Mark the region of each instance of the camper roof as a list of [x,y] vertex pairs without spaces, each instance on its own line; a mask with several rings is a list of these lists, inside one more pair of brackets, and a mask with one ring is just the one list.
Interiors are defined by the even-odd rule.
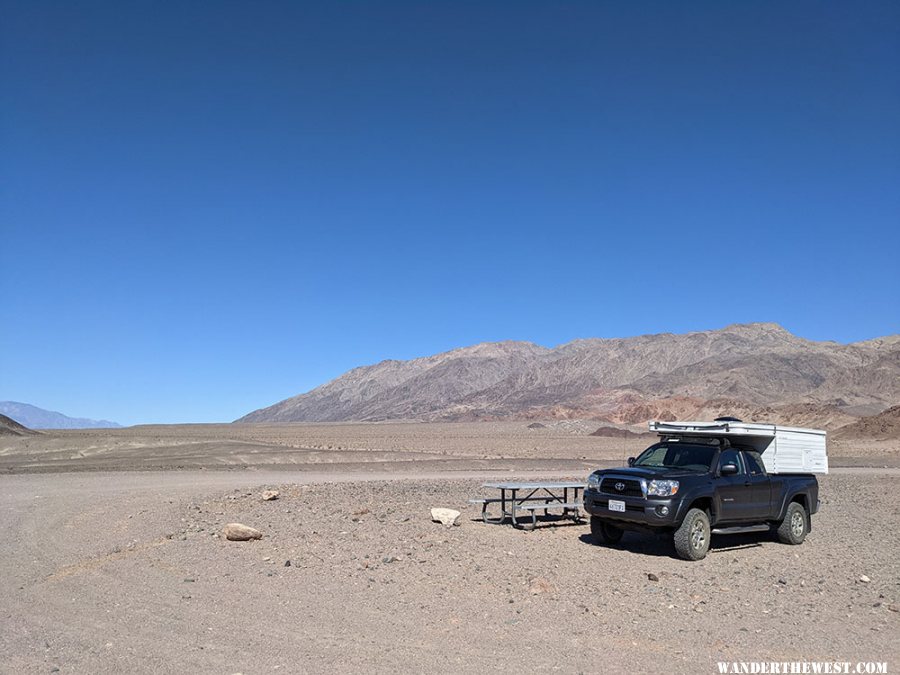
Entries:
[[775,437],[777,431],[786,431],[819,435],[825,434],[820,430],[802,428],[779,426],[772,424],[723,421],[721,422],[671,422],[651,421],[648,428],[661,434],[680,435],[684,434],[717,436],[721,435],[771,438]]

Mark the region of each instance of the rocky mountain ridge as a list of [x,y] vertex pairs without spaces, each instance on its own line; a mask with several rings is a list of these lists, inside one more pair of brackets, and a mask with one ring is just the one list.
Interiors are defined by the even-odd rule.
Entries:
[[749,419],[775,415],[783,423],[824,420],[834,428],[851,422],[862,414],[875,414],[900,401],[900,336],[894,335],[851,344],[811,341],[794,335],[775,323],[736,324],[719,330],[677,334],[668,333],[627,338],[581,339],[551,349],[526,342],[485,343],[408,361],[391,360],[354,369],[313,390],[248,414],[237,422],[316,422],[341,421],[595,418],[621,424],[635,424],[651,419],[701,417],[730,412]]

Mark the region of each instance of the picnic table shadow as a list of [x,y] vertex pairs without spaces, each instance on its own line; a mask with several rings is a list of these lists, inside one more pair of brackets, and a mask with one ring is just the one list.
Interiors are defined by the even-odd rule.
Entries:
[[[626,531],[620,541],[615,544],[603,544],[598,542],[594,536],[589,533],[581,534],[579,539],[582,543],[598,548],[605,548],[637,554],[664,557],[676,557],[671,535]],[[759,532],[757,533],[727,534],[716,535],[712,538],[709,550],[709,555],[739,550],[760,548],[764,543],[774,541],[771,533]]]
[[[582,514],[582,519],[576,522],[570,515],[552,514],[545,515],[537,515],[537,525],[535,529],[530,529],[531,519],[531,515],[523,515],[518,518],[520,523],[529,527],[520,527],[518,531],[529,532],[538,532],[542,530],[550,530],[558,528],[563,528],[575,526],[586,526],[589,522],[588,518]],[[511,519],[507,518],[502,524],[498,523],[490,523],[487,525],[503,527],[512,527]],[[485,524],[481,516],[471,516],[470,522],[484,525]]]

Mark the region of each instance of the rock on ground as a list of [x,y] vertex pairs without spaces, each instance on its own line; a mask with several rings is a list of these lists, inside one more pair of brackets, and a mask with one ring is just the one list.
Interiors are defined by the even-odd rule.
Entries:
[[533,595],[537,595],[551,593],[555,590],[554,586],[544,577],[534,577],[529,584],[529,592]]
[[223,529],[222,533],[229,541],[240,541],[257,540],[262,538],[262,533],[254,528],[238,523],[229,523]]
[[261,497],[263,501],[269,501],[278,499],[279,495],[279,492],[275,490],[268,490],[263,492]]
[[439,522],[447,527],[458,525],[458,519],[461,514],[460,512],[452,509],[442,508],[432,508],[431,513],[432,521]]

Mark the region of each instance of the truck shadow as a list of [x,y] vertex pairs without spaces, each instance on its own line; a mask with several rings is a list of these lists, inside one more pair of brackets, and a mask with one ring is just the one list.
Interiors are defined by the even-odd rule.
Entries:
[[[663,557],[677,558],[670,536],[639,533],[626,531],[618,544],[604,544],[597,542],[594,536],[589,533],[582,534],[579,539],[582,543],[599,548],[607,548],[636,554]],[[756,533],[721,535],[715,535],[712,539],[708,555],[713,555],[746,549],[761,548],[764,543],[773,541],[771,533]]]

